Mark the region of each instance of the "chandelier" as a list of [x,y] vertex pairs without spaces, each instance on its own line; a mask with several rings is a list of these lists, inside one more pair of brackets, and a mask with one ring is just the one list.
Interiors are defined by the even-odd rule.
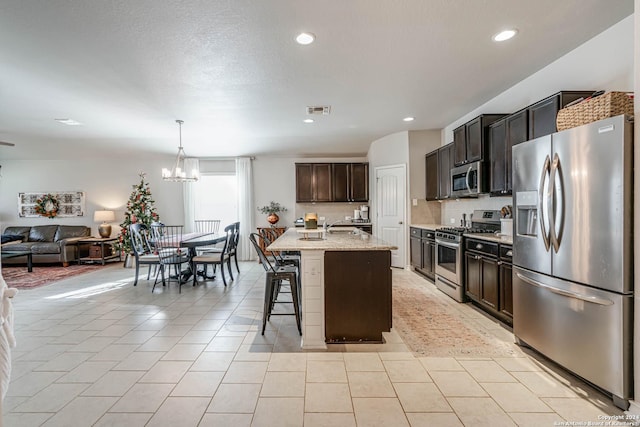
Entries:
[[167,181],[184,182],[194,182],[198,180],[199,176],[199,169],[197,160],[193,161],[189,159],[185,159],[185,153],[182,146],[181,128],[184,120],[176,120],[179,126],[179,145],[177,157],[174,165],[172,169],[162,168],[162,178]]

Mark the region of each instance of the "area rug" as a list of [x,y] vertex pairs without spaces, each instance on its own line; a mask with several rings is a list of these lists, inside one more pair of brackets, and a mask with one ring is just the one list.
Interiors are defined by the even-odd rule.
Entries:
[[408,279],[394,280],[393,297],[393,328],[402,338],[404,342],[413,352],[423,356],[444,357],[506,357],[518,355],[519,351],[516,345],[499,338],[490,331],[482,326],[471,317],[462,316],[460,310],[454,306],[455,302],[446,300],[446,296],[437,294],[438,290],[421,279],[419,285]]
[[29,273],[26,266],[2,266],[2,275],[9,286],[21,289],[31,289],[50,284],[60,280],[86,273],[100,269],[102,265],[71,265],[67,267],[63,267],[60,265],[34,265],[33,272]]

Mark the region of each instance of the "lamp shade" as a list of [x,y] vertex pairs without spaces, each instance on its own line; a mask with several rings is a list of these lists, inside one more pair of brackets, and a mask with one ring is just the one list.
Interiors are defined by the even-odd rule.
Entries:
[[114,211],[108,210],[98,210],[94,212],[94,222],[111,222],[115,221],[115,215]]

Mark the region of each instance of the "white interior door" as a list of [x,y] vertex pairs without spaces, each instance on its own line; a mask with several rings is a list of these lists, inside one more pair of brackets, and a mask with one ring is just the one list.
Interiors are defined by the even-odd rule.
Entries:
[[398,166],[384,167],[376,168],[376,234],[384,240],[398,247],[398,249],[391,251],[391,266],[404,268],[406,264],[406,242],[405,217],[406,195],[406,168],[403,164]]

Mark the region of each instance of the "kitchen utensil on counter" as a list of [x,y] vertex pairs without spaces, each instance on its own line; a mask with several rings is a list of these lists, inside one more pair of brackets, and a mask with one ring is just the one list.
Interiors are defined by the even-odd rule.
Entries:
[[353,212],[353,219],[356,220],[360,220],[361,218],[361,210],[357,209],[356,208]]

